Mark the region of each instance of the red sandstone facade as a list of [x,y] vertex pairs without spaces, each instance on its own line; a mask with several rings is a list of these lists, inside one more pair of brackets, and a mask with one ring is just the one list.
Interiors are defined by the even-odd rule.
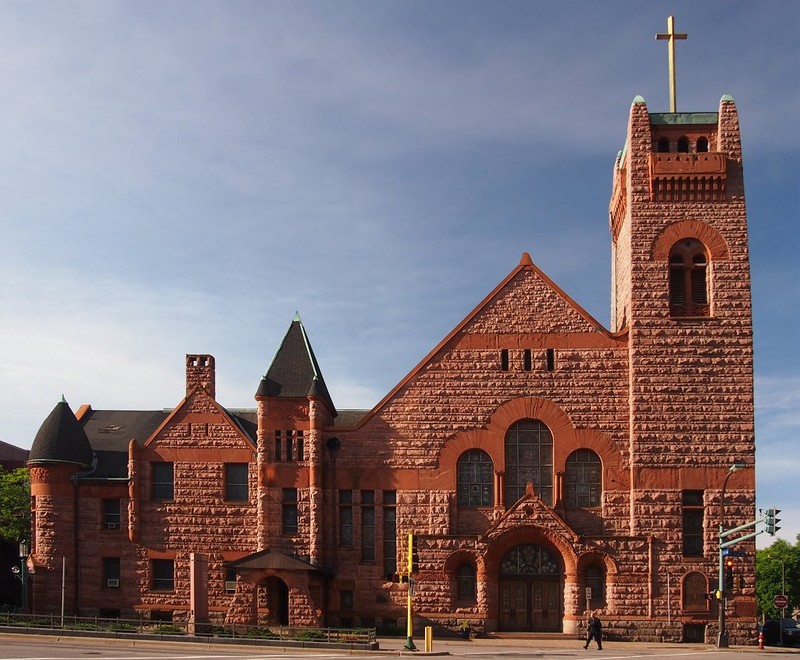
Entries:
[[[557,287],[525,254],[517,267],[371,411],[336,411],[300,319],[294,320],[256,395],[256,410],[226,410],[215,401],[214,357],[187,355],[186,398],[168,411],[97,411],[82,406],[73,429],[65,403],[59,404],[38,435],[30,459],[34,507],[33,606],[38,613],[60,608],[62,557],[66,567],[66,607],[76,613],[292,625],[404,626],[406,587],[390,578],[406,565],[406,533],[417,535],[420,559],[414,603],[417,624],[454,628],[464,619],[487,631],[547,631],[575,635],[588,608],[600,610],[607,632],[629,640],[713,640],[718,607],[705,597],[716,585],[722,483],[733,461],[754,462],[752,331],[746,217],[738,120],[733,101],[723,96],[717,113],[650,113],[638,96],[631,107],[627,140],[615,163],[610,218],[612,242],[612,329],[606,330]],[[755,629],[754,548],[751,542],[726,605],[731,642],[745,642]],[[729,528],[756,517],[753,469],[733,474],[727,485],[725,517]]]

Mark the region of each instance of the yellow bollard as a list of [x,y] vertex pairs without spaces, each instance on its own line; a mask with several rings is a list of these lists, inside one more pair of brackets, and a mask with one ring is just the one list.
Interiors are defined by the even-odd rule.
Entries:
[[426,653],[431,653],[433,649],[433,632],[431,626],[425,626],[425,638],[424,649]]

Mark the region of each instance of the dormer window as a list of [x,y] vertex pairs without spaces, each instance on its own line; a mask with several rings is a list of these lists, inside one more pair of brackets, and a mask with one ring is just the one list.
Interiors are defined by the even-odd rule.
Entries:
[[708,262],[705,247],[701,242],[695,239],[685,239],[675,244],[670,252],[669,261],[669,280],[670,314],[674,317],[687,317],[710,316],[710,311],[707,284],[707,268]]

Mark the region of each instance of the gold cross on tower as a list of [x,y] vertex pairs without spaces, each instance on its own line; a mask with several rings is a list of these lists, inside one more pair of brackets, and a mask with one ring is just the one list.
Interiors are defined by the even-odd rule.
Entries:
[[674,16],[668,16],[668,32],[655,35],[657,40],[668,40],[669,73],[670,77],[670,111],[673,113],[677,112],[676,107],[676,83],[675,60],[675,50],[674,45],[676,39],[686,40],[688,35],[685,33],[675,33],[674,28]]

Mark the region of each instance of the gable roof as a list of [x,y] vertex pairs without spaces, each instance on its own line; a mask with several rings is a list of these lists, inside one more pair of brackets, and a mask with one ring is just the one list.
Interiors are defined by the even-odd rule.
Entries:
[[288,555],[273,549],[267,548],[267,549],[257,552],[237,560],[226,563],[226,568],[237,569],[251,569],[282,571],[321,571],[321,568],[312,564],[307,561],[294,556]]
[[298,315],[296,315],[289,328],[267,372],[262,378],[256,393],[256,397],[305,398],[311,396],[321,398],[335,415],[336,411],[304,327]]
[[[533,286],[527,285],[532,290],[527,294],[532,304],[531,315],[522,321],[530,325],[525,332],[598,333],[612,340],[616,340],[625,333],[613,333],[607,330],[583,308],[569,296],[539,268],[533,262],[528,252],[524,252],[518,265],[419,363],[367,414],[357,421],[356,427],[362,426],[396,395],[403,388],[444,348],[459,334],[469,331],[476,333],[481,332],[472,325],[507,293],[513,295],[512,290],[516,281],[521,281],[524,275],[529,274]],[[560,307],[562,322],[559,328],[544,328],[548,322],[544,317],[540,318],[533,313],[545,305]],[[521,333],[523,329],[508,326],[508,334]]]
[[61,401],[57,404],[42,424],[36,435],[29,454],[28,463],[33,464],[62,463],[71,464],[88,469],[92,466],[93,458],[93,451],[85,432],[67,403],[62,396]]
[[215,398],[204,388],[200,386],[195,386],[188,392],[186,396],[173,410],[169,411],[163,420],[151,433],[144,442],[144,446],[151,445],[165,427],[185,410],[189,410],[193,402],[194,397],[201,397],[207,400],[214,409],[237,430],[239,436],[255,448],[256,442],[254,421],[231,413],[217,402]]
[[531,483],[528,483],[525,494],[496,520],[491,525],[480,537],[483,540],[493,539],[509,531],[514,531],[525,525],[533,524],[555,534],[569,539],[573,543],[577,541],[578,535],[551,507],[544,503],[536,493]]

